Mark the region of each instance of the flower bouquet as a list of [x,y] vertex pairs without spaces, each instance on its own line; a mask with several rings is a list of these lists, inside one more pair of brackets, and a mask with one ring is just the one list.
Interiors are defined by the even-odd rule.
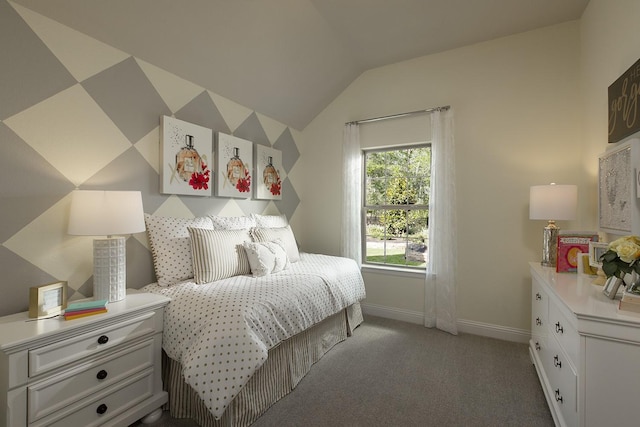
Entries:
[[615,240],[608,245],[608,250],[599,258],[602,262],[602,270],[608,278],[615,277],[624,281],[626,275],[631,275],[630,283],[628,283],[627,291],[633,293],[640,294],[640,261],[640,237],[634,236],[626,236]]

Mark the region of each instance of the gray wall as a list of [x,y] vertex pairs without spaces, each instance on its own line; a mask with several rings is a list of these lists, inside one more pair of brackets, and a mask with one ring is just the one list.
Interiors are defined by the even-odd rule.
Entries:
[[[28,309],[28,287],[61,280],[68,281],[71,299],[92,295],[92,238],[66,235],[70,193],[75,189],[138,190],[142,192],[145,212],[161,215],[198,216],[209,214],[238,215],[254,213],[285,213],[291,220],[301,200],[289,175],[299,157],[294,130],[136,58],[23,8],[0,0],[0,164],[0,266],[3,297],[0,301],[0,316]],[[161,195],[159,191],[159,117],[167,115],[281,150],[283,154],[283,200],[274,202],[210,197]],[[138,288],[155,280],[146,234],[140,233],[127,239],[127,285]]]

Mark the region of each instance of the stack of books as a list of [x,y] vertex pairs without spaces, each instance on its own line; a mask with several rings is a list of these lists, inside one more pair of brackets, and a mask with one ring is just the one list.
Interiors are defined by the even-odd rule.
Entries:
[[640,295],[633,293],[627,292],[626,288],[623,292],[622,297],[619,304],[619,309],[622,310],[631,311],[635,312],[640,313]]
[[90,301],[83,301],[74,303],[70,303],[65,310],[64,315],[65,320],[70,320],[93,315],[107,312],[107,307],[108,300],[94,300]]

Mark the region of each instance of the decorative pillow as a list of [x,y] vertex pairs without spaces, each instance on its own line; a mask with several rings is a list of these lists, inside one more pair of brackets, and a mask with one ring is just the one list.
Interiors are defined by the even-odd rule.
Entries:
[[152,254],[157,281],[160,286],[169,286],[182,281],[194,278],[192,263],[192,258],[189,234],[187,227],[212,228],[211,220],[207,217],[185,218],[162,217],[145,214],[145,221]]
[[289,225],[287,218],[284,214],[280,215],[267,215],[253,214],[251,215],[255,222],[255,227],[270,228],[281,228],[285,227]]
[[189,227],[188,231],[191,238],[191,250],[193,254],[193,261],[194,281],[198,284],[207,283],[234,276],[251,273],[250,265],[245,251],[242,246],[244,242],[251,242],[249,230],[214,230]]
[[243,245],[246,252],[251,269],[251,273],[255,277],[263,276],[281,271],[288,268],[288,259],[282,243],[279,238],[272,242],[245,242]]
[[217,230],[234,230],[249,229],[255,227],[256,223],[255,219],[251,216],[238,216],[234,217],[216,216],[209,216],[213,224],[213,228]]
[[298,247],[293,233],[291,228],[288,224],[286,227],[276,228],[260,228],[258,227],[251,229],[251,236],[255,242],[269,242],[280,239],[287,254],[289,261],[293,263],[299,261],[300,257]]

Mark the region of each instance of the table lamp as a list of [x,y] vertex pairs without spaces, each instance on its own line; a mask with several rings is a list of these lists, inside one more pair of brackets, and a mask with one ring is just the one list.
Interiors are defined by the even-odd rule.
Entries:
[[96,238],[93,242],[93,278],[94,284],[93,291],[95,300],[103,299],[113,302],[124,299],[126,294],[126,238],[119,235],[141,232],[145,230],[142,200],[140,191],[102,191],[74,190],[72,195],[68,229],[69,234],[76,235],[106,236],[106,238]]
[[577,209],[577,185],[558,185],[552,183],[549,185],[543,185],[531,186],[530,191],[530,219],[535,220],[547,220],[549,224],[544,228],[543,237],[543,244],[541,265],[551,267],[555,267],[557,262],[557,239],[559,228],[555,223],[556,220],[571,220],[575,218]]

